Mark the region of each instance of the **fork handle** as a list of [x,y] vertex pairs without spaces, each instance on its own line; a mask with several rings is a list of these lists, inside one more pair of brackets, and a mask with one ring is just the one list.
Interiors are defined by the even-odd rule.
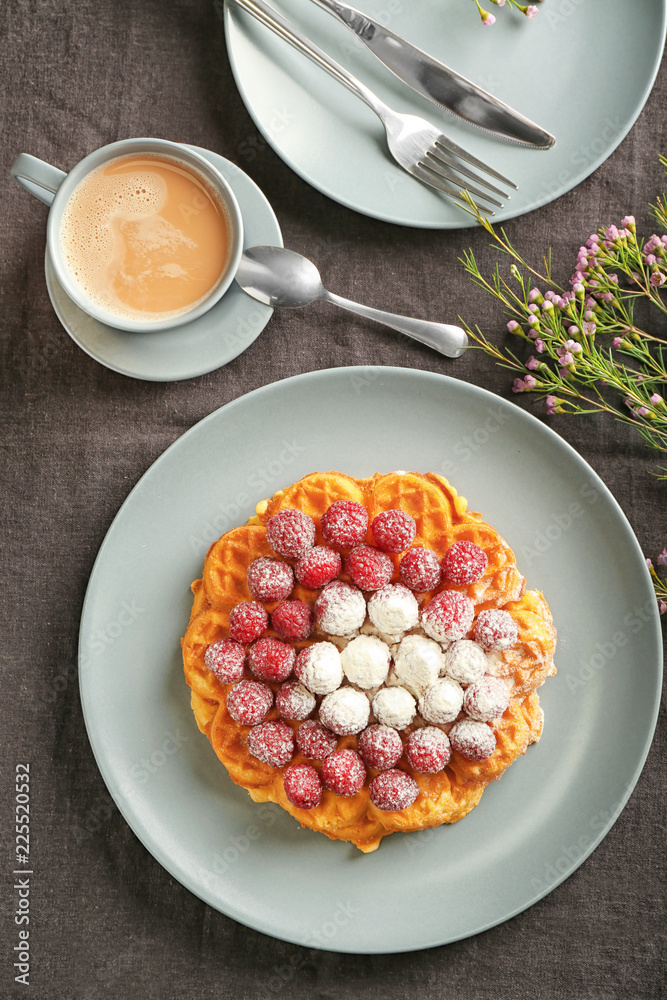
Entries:
[[385,312],[341,297],[326,290],[325,300],[344,309],[385,325],[410,337],[451,358],[458,358],[468,345],[468,339],[464,330],[456,326],[432,322]]
[[362,100],[380,117],[389,110],[379,97],[352,74],[311,41],[291,22],[264,0],[233,0],[237,5],[249,13],[280,37],[287,41],[296,49],[326,71]]

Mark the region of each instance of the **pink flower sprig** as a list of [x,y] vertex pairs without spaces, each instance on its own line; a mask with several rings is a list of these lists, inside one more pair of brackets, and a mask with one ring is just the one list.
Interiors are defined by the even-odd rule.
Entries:
[[[646,562],[649,570],[656,594],[657,601],[660,615],[667,613],[667,577],[661,578],[658,573],[651,559],[647,559]],[[657,565],[661,567],[667,567],[667,547],[658,556],[656,560]]]
[[[655,312],[667,315],[667,304],[662,296],[667,289],[667,198],[663,197],[653,209],[654,218],[666,232],[641,241],[637,236],[635,219],[628,215],[617,225],[607,225],[591,235],[580,248],[568,289],[553,281],[550,252],[545,256],[543,272],[536,270],[514,249],[502,227],[497,232],[481,214],[471,198],[466,198],[471,213],[488,232],[501,252],[510,258],[509,279],[504,278],[497,263],[490,278],[483,276],[471,250],[461,260],[472,281],[499,300],[509,318],[507,332],[531,348],[525,361],[509,347],[495,345],[478,329],[464,324],[472,340],[501,366],[513,371],[513,394],[533,393],[545,401],[547,415],[606,413],[635,428],[646,446],[667,454],[667,341],[635,323],[635,307],[644,302]],[[667,479],[667,468],[658,468],[659,477]],[[655,281],[655,275],[665,276],[665,282]]]
[[[529,19],[533,19],[538,13],[539,7],[535,4],[522,4],[514,0],[489,0],[494,6],[515,8]],[[482,23],[486,26],[492,26],[496,21],[496,17],[481,6],[480,0],[474,0],[478,10]],[[538,0],[539,4],[545,0]]]

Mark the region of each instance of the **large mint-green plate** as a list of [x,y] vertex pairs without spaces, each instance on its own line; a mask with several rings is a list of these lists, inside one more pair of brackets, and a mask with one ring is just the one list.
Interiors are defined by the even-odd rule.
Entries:
[[[472,0],[357,0],[355,5],[530,117],[557,137],[556,146],[547,153],[506,144],[462,123],[413,91],[389,72],[346,27],[308,0],[271,0],[306,34],[398,110],[422,115],[442,127],[447,135],[520,185],[497,220],[517,217],[557,198],[587,177],[614,151],[634,123],[651,90],[665,44],[666,0],[545,0],[536,19],[529,21],[515,10],[496,10],[497,22],[492,28],[483,28]],[[425,187],[395,164],[388,153],[382,125],[373,112],[335,80],[232,3],[226,6],[225,27],[229,56],[242,99],[262,135],[285,162],[310,184],[339,203],[375,218],[404,225],[429,228],[460,228],[470,224],[470,218],[443,196]],[[249,158],[256,155],[257,137],[249,136],[238,149]]]
[[[302,375],[257,390],[212,413],[171,446],[133,489],[107,534],[90,579],[80,631],[80,686],[87,730],[100,770],[119,808],[143,844],[171,874],[210,905],[260,931],[298,943],[345,952],[391,952],[426,948],[479,932],[532,905],[576,869],[609,830],[637,782],[655,727],[661,676],[660,633],[655,598],[642,554],[621,509],[591,468],[555,434],[518,407],[474,386],[439,375],[404,368],[338,368]],[[179,640],[186,628],[191,602],[189,583],[200,575],[207,547],[221,532],[247,520],[256,502],[313,470],[334,468],[361,477],[398,468],[444,473],[510,542],[530,586],[544,590],[559,630],[558,673],[540,691],[546,718],[543,739],[486,790],[478,807],[460,823],[421,833],[391,835],[371,856],[305,829],[277,806],[253,804],[246,791],[234,785],[196,725],[182,671]]]

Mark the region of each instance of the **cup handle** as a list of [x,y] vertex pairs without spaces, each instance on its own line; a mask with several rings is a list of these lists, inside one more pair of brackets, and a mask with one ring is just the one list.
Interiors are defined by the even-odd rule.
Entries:
[[66,176],[65,172],[53,166],[38,158],[26,153],[20,153],[10,168],[11,176],[17,180],[19,184],[45,204],[50,206],[60,185]]

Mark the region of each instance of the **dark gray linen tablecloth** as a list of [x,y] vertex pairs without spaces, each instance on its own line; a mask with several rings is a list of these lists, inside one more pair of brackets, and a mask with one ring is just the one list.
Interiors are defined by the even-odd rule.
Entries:
[[[168,875],[135,838],[108,795],[85,735],[76,679],[77,631],[86,584],[99,545],[128,491],[165,447],[212,410],[258,386],[307,370],[375,362],[453,374],[508,397],[509,377],[476,351],[452,366],[435,353],[326,306],[275,314],[265,334],[227,367],[195,380],[164,385],[136,381],[108,371],[80,351],[61,328],[48,301],[43,270],[46,209],[9,179],[9,166],[18,151],[28,151],[66,169],[99,145],[127,136],[148,135],[183,140],[218,151],[246,170],[270,199],[283,229],[285,244],[316,259],[331,290],[384,308],[443,320],[461,313],[501,337],[505,322],[495,304],[471,286],[456,259],[470,245],[487,265],[494,259],[483,232],[431,232],[390,226],[350,212],[308,187],[260,140],[235,88],[226,54],[222,24],[209,0],[5,0],[0,9],[2,160],[2,309],[3,593],[5,612],[0,719],[4,904],[0,996],[31,995],[40,998],[252,998],[278,994],[268,984],[283,976],[285,996],[331,998],[557,998],[661,997],[664,954],[664,727],[660,727],[642,776],[626,808],[602,844],[572,877],[531,909],[480,936],[441,948],[402,956],[347,956],[296,947],[251,931],[205,905]],[[602,222],[617,222],[630,210],[643,231],[651,232],[646,205],[664,186],[658,151],[666,152],[667,73],[663,70],[639,122],[611,158],[577,189],[506,229],[530,260],[552,244],[556,274],[568,280],[579,243]],[[646,554],[656,554],[667,542],[665,487],[650,474],[655,461],[631,431],[602,418],[556,419],[551,423],[599,472],[625,511]],[[26,759],[32,767],[31,988],[14,984],[11,966],[16,934],[12,868],[14,767]]]

